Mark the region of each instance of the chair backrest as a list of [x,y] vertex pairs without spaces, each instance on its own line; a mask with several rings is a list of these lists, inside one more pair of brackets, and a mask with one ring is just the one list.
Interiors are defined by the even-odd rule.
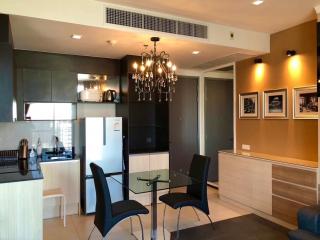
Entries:
[[106,179],[104,175],[103,169],[94,163],[90,163],[90,167],[93,175],[96,193],[96,207],[95,218],[94,222],[96,226],[99,230],[102,235],[105,236],[109,230],[111,226],[110,226],[112,219],[112,205],[110,193]]
[[210,162],[210,158],[209,157],[196,154],[194,154],[191,164],[189,172],[189,176],[193,179],[194,179],[193,184],[192,184],[187,187],[187,193],[197,198],[201,201],[201,209],[208,214],[209,214],[208,202],[207,197],[207,183],[209,166]]

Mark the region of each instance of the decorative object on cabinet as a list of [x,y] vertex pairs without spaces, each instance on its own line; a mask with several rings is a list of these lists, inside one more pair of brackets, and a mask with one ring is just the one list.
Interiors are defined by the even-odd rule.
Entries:
[[137,62],[134,62],[133,67],[135,71],[132,76],[135,83],[135,90],[138,94],[138,101],[140,101],[142,96],[143,101],[147,100],[152,101],[152,98],[155,98],[154,94],[158,94],[158,101],[161,102],[164,96],[165,101],[172,100],[172,96],[175,91],[175,84],[178,79],[176,73],[176,66],[170,59],[169,54],[162,50],[158,55],[157,52],[156,43],[160,41],[160,37],[153,37],[150,39],[154,44],[154,49],[149,52],[151,53],[143,52],[141,54],[141,62],[140,66]]
[[319,115],[318,106],[317,87],[315,86],[309,86],[311,87],[306,87],[294,88],[293,91],[293,115],[294,119],[318,119],[318,113]]
[[91,74],[78,73],[77,75],[78,81],[78,85],[77,89],[79,96],[79,101],[84,102],[102,102],[103,100],[103,92],[108,90],[107,89],[107,75]]
[[263,117],[266,119],[287,119],[288,115],[287,110],[287,89],[278,89],[276,90],[272,90],[264,91],[263,98],[263,106],[264,104],[263,113]]
[[257,92],[252,92],[248,93],[245,93],[239,94],[239,118],[248,119],[259,119],[259,93]]

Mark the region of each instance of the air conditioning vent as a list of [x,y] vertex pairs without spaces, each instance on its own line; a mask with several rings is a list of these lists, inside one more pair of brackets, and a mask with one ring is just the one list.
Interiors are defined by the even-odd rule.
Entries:
[[188,36],[202,38],[207,38],[207,33],[208,29],[207,26],[193,23],[183,22],[165,18],[157,17],[149,15],[132,12],[111,8],[106,8],[106,23],[144,29],[175,34]]

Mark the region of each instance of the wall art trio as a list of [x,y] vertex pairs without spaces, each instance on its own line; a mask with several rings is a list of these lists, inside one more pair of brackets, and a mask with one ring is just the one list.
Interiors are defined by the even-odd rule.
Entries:
[[[319,114],[318,105],[317,89],[316,86],[311,86],[309,87],[301,87],[293,89],[293,119],[318,119]],[[262,96],[263,102],[263,106],[262,117],[265,119],[288,119],[288,89],[276,89],[274,90],[270,90],[264,91]],[[239,118],[244,119],[260,119],[260,107],[259,98],[260,100],[259,92],[251,92],[247,93],[243,93],[239,94]]]

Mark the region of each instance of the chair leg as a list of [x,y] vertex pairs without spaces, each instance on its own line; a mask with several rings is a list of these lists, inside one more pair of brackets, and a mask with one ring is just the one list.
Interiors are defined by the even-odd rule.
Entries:
[[63,200],[63,215],[64,227],[66,227],[66,199],[64,195]]
[[209,215],[207,215],[208,218],[210,222],[213,229],[214,230],[213,222],[212,221]]
[[198,221],[200,221],[200,218],[195,208],[193,206],[192,208],[195,213],[197,217]]
[[92,229],[88,238],[88,240],[90,240],[92,234],[95,228],[95,225]]
[[63,219],[63,196],[61,196],[60,199],[60,218]]
[[163,219],[163,239],[165,240],[165,218],[166,208],[166,204],[164,204],[165,206],[164,205]]
[[176,239],[179,239],[179,228],[180,216],[181,208],[179,208],[178,218],[177,223],[177,230]]
[[132,218],[130,216],[129,220],[130,218],[130,231],[131,235],[133,235],[133,231]]
[[128,218],[130,219],[130,234],[137,240],[138,240],[138,239],[134,233],[133,232],[133,226],[132,221],[132,217]]
[[139,220],[142,234],[142,240],[144,240],[144,232],[142,223],[141,219],[139,215],[137,215],[137,216]]

